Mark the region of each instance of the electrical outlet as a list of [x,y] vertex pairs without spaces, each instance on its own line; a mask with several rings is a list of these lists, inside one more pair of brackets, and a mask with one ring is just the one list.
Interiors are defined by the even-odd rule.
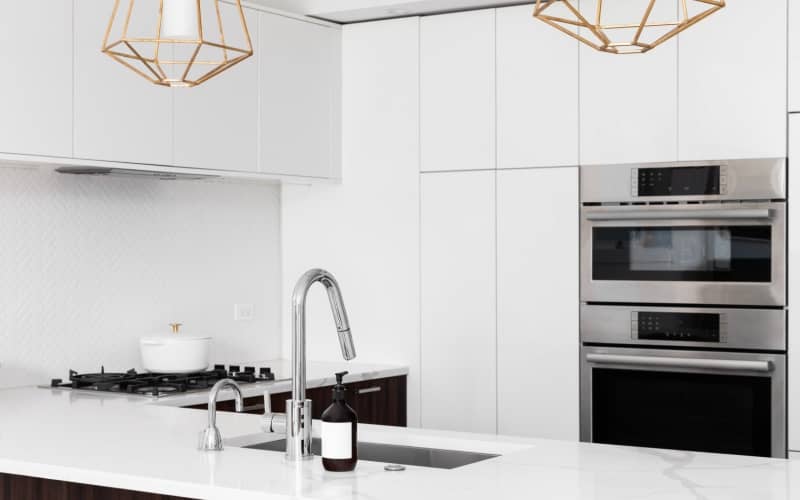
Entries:
[[254,308],[253,304],[234,304],[234,321],[249,321],[253,319],[254,315]]

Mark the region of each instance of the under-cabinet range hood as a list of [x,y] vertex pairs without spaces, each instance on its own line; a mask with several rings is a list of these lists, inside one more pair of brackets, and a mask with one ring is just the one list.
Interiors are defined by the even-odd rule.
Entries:
[[127,177],[142,177],[153,178],[161,180],[199,180],[220,179],[220,175],[192,173],[181,173],[150,170],[140,170],[120,168],[100,167],[63,166],[55,169],[56,172],[64,174],[100,176]]

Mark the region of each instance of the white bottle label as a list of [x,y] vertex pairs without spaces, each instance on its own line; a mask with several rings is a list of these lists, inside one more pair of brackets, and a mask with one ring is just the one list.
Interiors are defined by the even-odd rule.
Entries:
[[322,428],[321,436],[322,444],[322,457],[330,459],[352,459],[352,423],[348,422],[341,423],[327,422],[322,421]]

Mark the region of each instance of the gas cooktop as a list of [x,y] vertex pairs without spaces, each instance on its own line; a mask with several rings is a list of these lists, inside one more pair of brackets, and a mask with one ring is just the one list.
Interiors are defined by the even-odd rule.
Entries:
[[241,384],[274,381],[276,377],[269,367],[258,367],[246,366],[242,368],[238,365],[215,365],[213,370],[174,374],[140,373],[132,369],[125,372],[106,372],[104,367],[97,373],[79,373],[71,369],[68,383],[61,379],[53,379],[49,387],[66,389],[131,394],[158,398],[176,394],[210,389],[219,380],[229,378]]

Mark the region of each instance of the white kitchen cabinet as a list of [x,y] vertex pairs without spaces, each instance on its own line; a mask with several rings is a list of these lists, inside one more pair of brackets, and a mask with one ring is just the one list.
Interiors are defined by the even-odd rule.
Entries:
[[[245,8],[245,14],[255,54],[232,68],[194,88],[177,88],[173,90],[174,104],[174,163],[179,166],[213,169],[257,172],[258,168],[258,128],[259,124],[258,97],[259,88],[258,59],[260,55],[258,51],[259,15],[255,10]],[[225,26],[226,42],[236,47],[246,47],[246,40],[238,26]],[[238,22],[238,17],[228,12],[222,12],[223,21]],[[220,3],[220,9],[235,9],[234,4]]]
[[[800,307],[794,306],[795,302],[800,303],[797,292],[800,288],[800,253],[800,203],[789,203],[788,222],[788,263],[788,288],[790,292],[789,300],[788,341],[788,431],[789,450],[800,451]],[[792,160],[800,159],[800,115],[789,115],[789,150],[790,168],[796,168]],[[794,173],[788,176],[789,182],[789,199],[797,199],[800,195],[800,175]]]
[[509,168],[578,165],[578,132],[578,109],[579,83],[578,41],[568,37],[544,23],[532,18],[532,4],[501,8],[496,11],[497,20],[497,154],[498,168]]
[[72,63],[73,51],[72,0],[26,0],[18,2],[7,1],[0,3],[0,19],[4,22],[0,33],[0,57],[4,68],[0,84],[0,94],[2,98],[2,110],[0,114],[0,152],[69,157],[72,152]]
[[737,158],[782,157],[786,155],[787,33],[787,0],[772,0],[768,2],[731,1],[721,10],[679,35],[679,159],[684,160],[704,160]]
[[800,3],[790,1],[788,7],[788,14],[789,18],[788,23],[788,110],[791,112],[800,112]]
[[[74,2],[74,154],[76,158],[167,165],[172,163],[173,103],[171,89],[151,83],[101,52],[103,37],[113,9],[113,2],[102,0],[81,0]],[[130,33],[153,32],[145,23],[154,21],[146,15],[132,16]],[[137,2],[137,7],[144,9],[150,6],[157,10],[157,2]]]
[[260,168],[262,172],[315,177],[341,177],[341,30],[262,11],[260,18],[260,131]]
[[421,18],[420,51],[420,105],[421,171],[430,171],[495,169],[495,11],[490,9]]
[[497,342],[498,430],[499,434],[531,436],[558,439],[577,440],[579,427],[579,337],[578,327],[579,305],[579,226],[578,167],[498,171],[497,178]]
[[[581,43],[580,56],[580,118],[581,164],[598,164],[673,161],[677,160],[677,97],[677,76],[678,58],[677,41],[672,39],[643,55],[618,55],[603,53]],[[669,10],[675,8],[675,2],[657,2],[652,15],[659,19],[673,19],[676,13]],[[611,19],[616,19],[616,9],[630,12],[630,2],[606,2],[603,12]],[[702,23],[693,29],[704,29]]]
[[426,428],[492,433],[496,432],[496,348],[495,237],[495,171],[422,174],[421,186],[421,372],[422,380],[421,405],[421,424]]

